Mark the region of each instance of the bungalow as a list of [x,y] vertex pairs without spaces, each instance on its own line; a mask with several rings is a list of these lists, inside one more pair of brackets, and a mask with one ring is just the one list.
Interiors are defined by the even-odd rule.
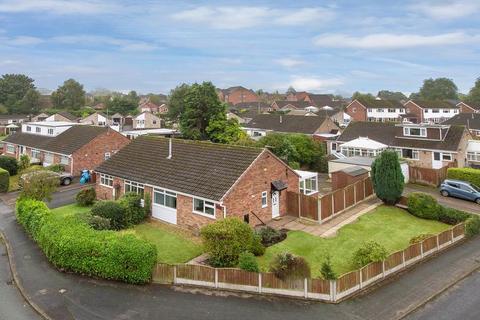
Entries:
[[161,113],[159,114],[164,114],[168,113],[168,106],[164,103],[160,103],[162,104],[158,105],[154,103],[149,100],[141,101],[138,108],[140,112],[150,112],[154,114]]
[[25,154],[29,156],[32,162],[41,163],[45,166],[56,164],[64,165],[66,171],[76,176],[80,174],[83,169],[92,170],[106,159],[129,143],[129,139],[117,132],[107,127],[89,126],[57,121],[53,122],[45,122],[34,122],[22,124],[22,130],[7,137],[4,141],[4,154],[19,159],[21,155]]
[[51,121],[70,122],[78,122],[78,118],[70,113],[65,111],[61,112],[59,112],[47,117],[42,121],[47,121],[51,122]]
[[157,128],[161,128],[161,118],[160,118],[152,113],[147,111],[145,111],[134,117],[133,122],[133,129],[138,129]]
[[443,122],[442,124],[455,125],[462,125],[469,129],[473,137],[480,137],[480,113],[461,113]]
[[149,136],[141,136],[96,168],[97,179],[96,190],[98,199],[114,199],[126,192],[135,192],[141,194],[149,194],[152,200],[152,217],[193,230],[197,230],[210,222],[228,217],[238,217],[253,226],[287,214],[287,191],[299,192],[299,175],[267,149],[245,147]]
[[43,121],[49,117],[49,115],[45,113],[41,113],[31,118],[32,123],[33,122],[36,122]]
[[269,132],[290,133],[298,133],[315,136],[324,135],[337,134],[340,129],[327,115],[327,117],[320,115],[315,117],[297,116],[270,114],[263,114],[255,116],[249,123],[243,125],[243,130],[250,136],[255,139],[264,136]]
[[29,116],[27,115],[12,114],[8,115],[0,115],[0,135],[6,135],[16,131],[20,126],[23,122],[29,121]]
[[108,116],[101,112],[96,112],[92,114],[91,114],[84,118],[80,120],[80,123],[97,126],[107,126],[111,124],[111,120],[108,117]]

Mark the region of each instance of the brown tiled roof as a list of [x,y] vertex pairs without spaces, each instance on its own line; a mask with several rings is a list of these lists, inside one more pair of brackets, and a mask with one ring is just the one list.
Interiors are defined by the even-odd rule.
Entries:
[[72,127],[55,137],[44,136],[30,133],[17,132],[7,137],[4,141],[7,142],[30,147],[43,150],[66,155],[70,155],[71,154],[92,140],[100,134],[106,132],[109,128],[95,126],[73,125]]
[[367,108],[404,108],[403,104],[401,102],[394,100],[378,100],[374,99],[372,100],[359,98],[358,101]]
[[436,150],[457,151],[465,130],[465,126],[450,126],[450,127],[446,136],[443,141],[435,140],[427,140],[406,138],[402,138],[396,137],[393,142],[393,146],[400,147],[406,147],[415,148]]
[[289,105],[290,105],[298,109],[302,109],[306,108],[310,106],[315,106],[315,104],[310,102],[304,101],[287,101],[279,100],[281,101],[277,101],[273,102],[280,108],[283,108]]
[[438,109],[445,108],[459,108],[456,104],[449,101],[443,100],[412,100],[413,102],[422,108],[440,108]]
[[78,119],[78,118],[71,114],[71,113],[64,111],[62,112],[58,112],[58,114],[66,118],[71,121],[74,121]]
[[463,125],[471,129],[476,130],[480,130],[480,114],[478,113],[460,113],[449,119],[443,122],[442,124],[459,125]]
[[242,174],[263,151],[263,149],[193,141],[177,139],[172,139],[172,159],[167,159],[169,151],[169,139],[150,136],[143,136],[136,139],[98,167],[96,171],[138,182],[152,185],[216,201],[220,200]]
[[293,133],[314,134],[317,129],[322,125],[326,118],[321,114],[316,117],[311,117],[291,115],[265,114],[261,114],[254,117],[248,124],[244,124],[245,127],[258,129],[269,130],[286,133]]

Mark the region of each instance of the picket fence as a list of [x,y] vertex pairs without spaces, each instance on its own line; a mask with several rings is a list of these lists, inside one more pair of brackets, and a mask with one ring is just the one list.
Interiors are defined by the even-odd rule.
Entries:
[[234,268],[216,268],[199,265],[180,264],[176,265],[157,264],[153,272],[152,278],[154,283],[191,285],[217,289],[237,290],[260,294],[269,294],[303,298],[331,302],[338,302],[350,296],[360,292],[369,286],[380,281],[393,274],[401,271],[413,264],[424,259],[429,256],[465,238],[465,227],[463,223],[455,226],[448,230],[411,245],[407,248],[393,253],[383,261],[371,263],[358,270],[353,271],[343,275],[336,280],[312,279],[307,278],[296,280],[281,280],[272,273],[263,273],[249,272]]

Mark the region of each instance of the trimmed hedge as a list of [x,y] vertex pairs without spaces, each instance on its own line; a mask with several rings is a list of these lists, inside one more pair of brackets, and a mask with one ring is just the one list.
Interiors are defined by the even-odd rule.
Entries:
[[82,219],[75,215],[59,217],[53,214],[43,202],[29,199],[17,200],[16,213],[18,221],[33,238],[46,255],[49,261],[58,268],[72,271],[77,273],[136,284],[148,283],[151,279],[153,268],[156,262],[157,255],[155,246],[132,235],[109,231],[97,231],[93,229]]
[[447,172],[447,178],[452,179],[467,181],[477,186],[480,186],[480,169],[468,168],[449,168]]
[[96,199],[96,193],[95,188],[91,187],[90,188],[84,189],[77,193],[76,197],[76,201],[78,205],[83,206],[88,206],[93,205]]
[[126,211],[125,207],[118,202],[114,201],[100,201],[95,204],[91,210],[92,215],[102,217],[110,220],[111,229],[115,230],[119,230],[124,229],[128,227],[128,223],[126,215]]
[[0,192],[8,192],[9,186],[9,180],[10,176],[7,170],[0,168]]
[[18,168],[18,163],[16,159],[11,157],[2,155],[1,157],[0,155],[0,168],[2,168],[8,171],[10,175],[11,176],[16,175],[18,172],[19,166]]

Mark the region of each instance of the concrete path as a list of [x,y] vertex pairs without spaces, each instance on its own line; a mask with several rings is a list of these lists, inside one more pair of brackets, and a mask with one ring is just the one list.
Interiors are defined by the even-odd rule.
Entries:
[[447,286],[457,281],[468,273],[480,266],[480,247],[478,239],[451,249],[444,254],[415,267],[412,271],[399,276],[397,280],[377,288],[367,295],[357,297],[338,305],[308,302],[290,299],[282,299],[188,288],[156,285],[134,286],[121,283],[97,280],[77,275],[60,272],[53,268],[33,241],[27,237],[23,230],[16,222],[11,208],[0,203],[0,230],[6,235],[13,252],[12,261],[19,277],[19,286],[23,287],[29,298],[43,309],[53,319],[86,319],[90,320],[105,319],[239,319],[293,319],[297,320],[310,319],[396,319],[413,309]]

